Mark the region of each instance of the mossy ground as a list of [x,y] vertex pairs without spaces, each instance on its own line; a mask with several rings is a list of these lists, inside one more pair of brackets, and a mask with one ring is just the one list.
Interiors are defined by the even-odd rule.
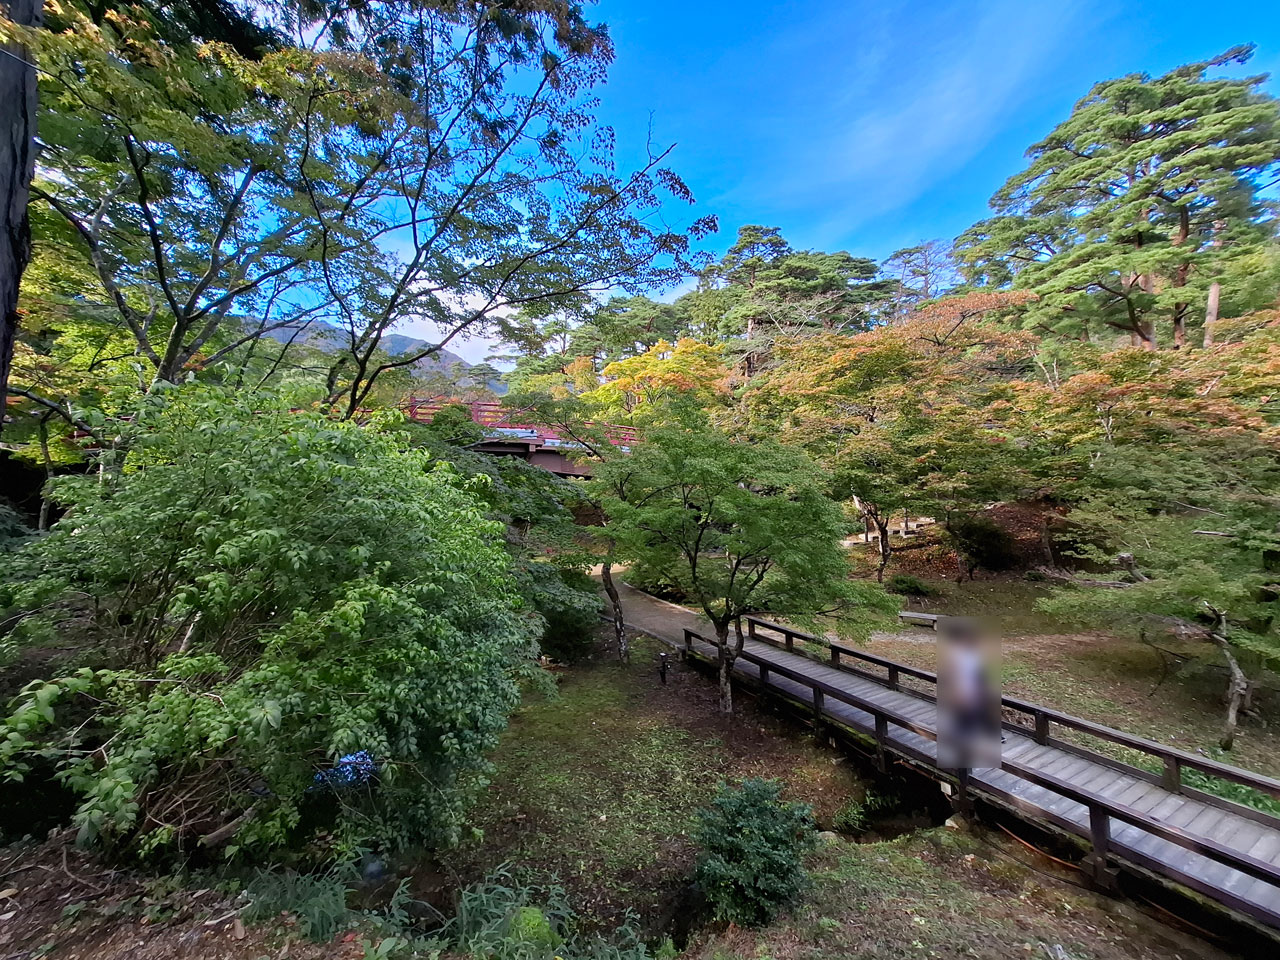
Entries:
[[787,916],[763,930],[730,929],[705,936],[685,954],[698,960],[914,960],[921,958],[962,958],[1108,960],[1131,957],[1166,960],[1222,955],[1196,941],[1164,936],[1128,909],[1076,888],[1067,881],[1028,869],[1001,851],[1001,846],[942,827],[886,842],[855,844],[842,839],[827,844],[811,861],[813,885],[803,903]]
[[472,877],[503,862],[544,879],[554,877],[567,887],[576,907],[597,921],[615,920],[629,908],[644,916],[671,912],[692,871],[694,852],[689,836],[698,809],[707,803],[720,783],[752,776],[778,777],[785,783],[787,796],[813,804],[820,821],[829,824],[843,804],[862,795],[863,786],[844,756],[817,746],[803,730],[758,711],[744,696],[730,721],[719,716],[712,684],[692,671],[673,665],[664,686],[657,676],[658,643],[643,637],[636,640],[630,665],[623,665],[605,655],[561,673],[556,697],[533,696],[517,713],[494,758],[496,774],[472,817],[483,838],[466,844],[455,861]]
[[[628,668],[606,659],[564,672],[556,699],[530,701],[520,710],[495,757],[496,775],[474,819],[485,835],[465,848],[463,870],[474,874],[503,861],[540,877],[559,877],[575,908],[605,923],[630,907],[655,938],[672,928],[696,858],[688,837],[696,809],[708,801],[720,781],[755,775],[778,776],[791,797],[814,803],[821,825],[829,829],[843,803],[863,796],[869,782],[843,754],[813,741],[794,721],[771,717],[743,696],[732,721],[717,715],[714,682],[693,671],[673,670],[668,686],[659,685],[654,665],[658,647],[642,639]],[[969,957],[1092,960],[1223,956],[1202,943],[1170,933],[1131,907],[1079,888],[1079,875],[1062,869],[997,832],[974,836],[934,827],[888,841],[861,843],[842,836],[824,845],[810,863],[814,882],[800,904],[764,929],[695,927],[685,955],[703,960]]]

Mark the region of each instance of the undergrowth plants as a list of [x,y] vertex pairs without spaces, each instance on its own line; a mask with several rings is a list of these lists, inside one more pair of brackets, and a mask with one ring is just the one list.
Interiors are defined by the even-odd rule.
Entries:
[[803,859],[816,845],[816,826],[809,805],[780,800],[781,783],[752,777],[735,786],[723,785],[708,808],[700,812],[700,823],[695,839],[702,852],[697,866],[696,879],[718,920],[749,926],[770,922],[781,909],[797,899],[808,881]]
[[643,941],[632,917],[607,935],[585,930],[559,884],[534,884],[523,881],[507,868],[500,868],[481,881],[459,891],[455,914],[445,922],[415,922],[410,907],[413,903],[406,878],[396,886],[387,904],[379,910],[352,910],[346,903],[355,874],[347,867],[309,875],[280,870],[258,871],[244,888],[249,904],[242,914],[247,923],[264,924],[285,916],[302,935],[315,942],[328,942],[344,930],[360,930],[365,958],[438,957],[444,954],[486,960],[668,960],[677,955],[669,939],[658,945],[655,952]]

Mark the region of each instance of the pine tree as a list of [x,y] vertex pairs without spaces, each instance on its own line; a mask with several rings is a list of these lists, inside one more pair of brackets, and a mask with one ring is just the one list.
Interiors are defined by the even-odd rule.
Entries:
[[1029,149],[1030,165],[1007,182],[991,201],[998,216],[978,224],[960,238],[959,249],[971,282],[1026,287],[1041,295],[1040,304],[1027,315],[1035,326],[1087,340],[1112,329],[1129,335],[1132,343],[1151,350],[1160,345],[1183,346],[1212,305],[1209,291],[1216,282],[1220,300],[1232,276],[1275,233],[1261,196],[1280,171],[1280,101],[1260,91],[1265,75],[1236,78],[1209,75],[1213,69],[1246,63],[1254,48],[1243,45],[1205,62],[1188,64],[1158,78],[1138,73],[1097,84],[1050,135]]

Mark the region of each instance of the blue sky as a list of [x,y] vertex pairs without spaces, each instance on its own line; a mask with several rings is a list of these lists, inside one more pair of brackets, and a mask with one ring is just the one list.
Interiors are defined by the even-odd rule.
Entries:
[[694,189],[700,211],[719,214],[724,242],[745,221],[777,225],[797,246],[848,250],[876,257],[923,239],[952,237],[985,214],[989,195],[1022,166],[1024,150],[1061,120],[1095,81],[1132,72],[1160,73],[1244,42],[1259,44],[1248,72],[1280,72],[1280,3],[1154,1],[1101,3],[1070,0],[970,3],[918,2],[714,2],[655,0],[604,0],[591,10],[610,25],[618,56],[601,96],[600,118],[616,127],[620,146],[642,145],[651,121],[655,141],[678,143],[671,164]]
[[[677,143],[670,165],[685,179],[700,202],[690,211],[671,206],[673,219],[717,213],[722,231],[708,245],[720,252],[744,222],[779,226],[793,245],[881,257],[900,247],[935,238],[949,239],[986,214],[988,197],[1022,165],[1025,148],[1052,129],[1097,80],[1133,72],[1160,73],[1249,41],[1259,46],[1247,72],[1280,73],[1280,5],[1272,0],[1201,2],[1178,0],[1031,0],[978,3],[914,2],[765,2],[761,0],[601,0],[588,15],[609,24],[618,56],[600,96],[599,119],[615,128],[623,166],[637,162],[651,130],[655,143]],[[476,340],[457,351],[480,360],[489,349]]]

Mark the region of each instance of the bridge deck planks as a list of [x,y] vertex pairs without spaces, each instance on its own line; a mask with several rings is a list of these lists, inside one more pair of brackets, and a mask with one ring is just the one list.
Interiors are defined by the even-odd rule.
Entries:
[[[1005,730],[1004,757],[1106,799],[1133,807],[1158,823],[1181,828],[1200,838],[1214,840],[1242,853],[1251,853],[1263,861],[1280,864],[1280,828],[1243,817],[1192,797],[1166,791],[1162,785],[1133,776],[1100,761],[1052,745],[1036,743],[1030,732]],[[1248,875],[1129,824],[1112,819],[1111,854],[1141,866],[1168,867],[1194,878],[1192,884],[1208,895],[1226,892],[1245,902],[1250,914],[1280,928],[1280,887]],[[937,713],[933,702],[907,689],[898,690],[760,641],[748,640],[745,649],[757,658],[827,684],[894,711],[933,731]],[[1015,797],[1025,813],[1073,823],[1088,833],[1089,813],[1083,804],[1003,770],[973,770],[970,780],[978,791],[986,787]],[[893,724],[888,725],[888,748],[935,764],[936,746],[933,740]],[[822,709],[823,716],[863,733],[874,734],[875,719],[863,709],[826,697]],[[812,705],[812,690],[803,683],[769,672],[766,687],[801,704]],[[758,665],[740,660],[735,663],[735,673],[759,682]],[[712,658],[715,650],[707,643],[695,640],[694,653]]]

